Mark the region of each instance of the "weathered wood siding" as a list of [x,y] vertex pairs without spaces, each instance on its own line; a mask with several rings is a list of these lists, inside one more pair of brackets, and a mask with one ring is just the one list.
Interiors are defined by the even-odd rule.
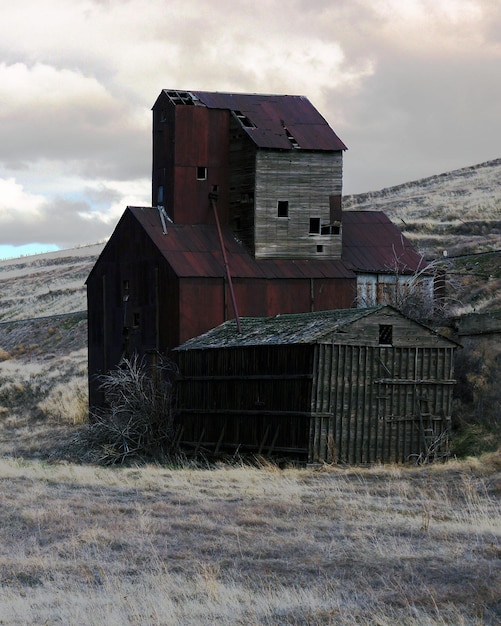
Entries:
[[[281,152],[260,150],[256,155],[255,212],[255,257],[294,258],[341,258],[341,234],[326,235],[310,234],[310,218],[318,218],[322,225],[328,225],[331,219],[329,200],[330,195],[342,195],[342,152],[311,152],[295,150]],[[278,217],[277,206],[278,201],[289,201],[288,217]]]
[[314,369],[315,373],[312,398],[312,416],[310,438],[310,462],[336,462],[352,464],[399,462],[407,462],[421,455],[435,455],[447,453],[449,428],[452,405],[454,347],[396,347],[319,344],[317,348]]
[[366,307],[384,304],[390,304],[396,306],[410,298],[419,298],[433,306],[434,296],[434,277],[422,274],[418,277],[406,275],[401,275],[393,273],[386,274],[357,274],[357,305],[360,307]]
[[[312,463],[331,462],[353,464],[404,462],[447,455],[454,380],[454,343],[391,309],[386,308],[365,317],[335,333],[309,343],[258,345],[182,350],[178,354],[181,376],[179,382],[179,423],[182,443],[193,447],[219,451],[223,449],[249,451],[265,454],[285,453]],[[391,327],[391,342],[382,343],[381,326]]]

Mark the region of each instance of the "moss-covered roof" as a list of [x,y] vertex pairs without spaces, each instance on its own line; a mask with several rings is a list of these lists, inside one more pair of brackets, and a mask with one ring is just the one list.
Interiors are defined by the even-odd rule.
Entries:
[[189,340],[175,350],[186,350],[261,345],[305,344],[314,342],[326,335],[338,332],[342,332],[343,328],[368,315],[387,307],[381,306],[367,308],[332,310],[298,314],[284,314],[266,318],[248,317],[240,318],[241,332],[238,332],[236,320],[230,320],[215,328],[199,336]]

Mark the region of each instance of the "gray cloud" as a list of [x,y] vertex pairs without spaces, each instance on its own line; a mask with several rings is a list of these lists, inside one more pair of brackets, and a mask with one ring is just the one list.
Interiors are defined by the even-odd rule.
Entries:
[[170,0],[167,11],[164,0],[138,1],[93,0],[72,2],[21,0],[3,10],[0,26],[0,191],[0,243],[25,243],[34,240],[68,246],[108,237],[126,203],[149,203],[151,156],[151,106],[162,88],[250,91],[304,94],[310,98],[349,147],[345,160],[345,192],[350,193],[379,188],[499,157],[500,129],[498,109],[501,88],[497,79],[501,54],[501,8],[496,0],[417,0],[411,4],[395,0],[316,0],[292,0],[286,5],[278,0],[263,0],[257,12],[254,0],[207,2],[200,0]]

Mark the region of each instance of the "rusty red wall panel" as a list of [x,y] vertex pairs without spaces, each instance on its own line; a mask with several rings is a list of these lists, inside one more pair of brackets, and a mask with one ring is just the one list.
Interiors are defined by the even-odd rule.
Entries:
[[[239,316],[260,317],[268,315],[267,304],[267,280],[257,278],[255,279],[234,279],[233,284]],[[228,318],[233,318],[233,310]]]
[[225,311],[226,307],[224,281],[220,279],[186,278],[180,281],[179,296],[180,318],[180,343],[190,338],[201,334],[225,321]]
[[267,297],[267,302],[268,316],[273,316],[282,313],[290,313],[307,312],[311,310],[310,286],[310,281],[306,279],[282,280],[279,279],[268,282]]
[[313,279],[314,311],[342,309],[349,308],[355,306],[356,298],[356,284],[350,279],[333,279],[318,278]]
[[[218,205],[222,221],[227,221],[228,211],[228,148],[229,116],[227,111],[210,110],[204,107],[179,106],[175,107],[176,113],[174,138],[176,154],[173,186],[175,194],[172,207],[166,207],[175,223],[215,223],[208,198],[216,185],[219,193]],[[197,179],[197,167],[206,167],[206,179]]]

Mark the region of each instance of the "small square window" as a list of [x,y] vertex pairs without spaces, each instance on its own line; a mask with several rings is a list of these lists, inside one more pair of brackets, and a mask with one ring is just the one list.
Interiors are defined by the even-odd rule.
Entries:
[[392,325],[379,325],[379,345],[392,345],[393,341],[392,334]]
[[322,245],[318,245],[316,246],[317,252],[323,252],[324,248],[324,246]]
[[320,232],[320,218],[310,218],[309,223],[309,233],[312,234],[319,234]]
[[197,180],[206,180],[207,178],[207,167],[201,166],[199,166],[198,165],[196,174]]
[[288,217],[289,206],[289,202],[284,200],[279,200],[277,203],[277,216],[280,217]]

